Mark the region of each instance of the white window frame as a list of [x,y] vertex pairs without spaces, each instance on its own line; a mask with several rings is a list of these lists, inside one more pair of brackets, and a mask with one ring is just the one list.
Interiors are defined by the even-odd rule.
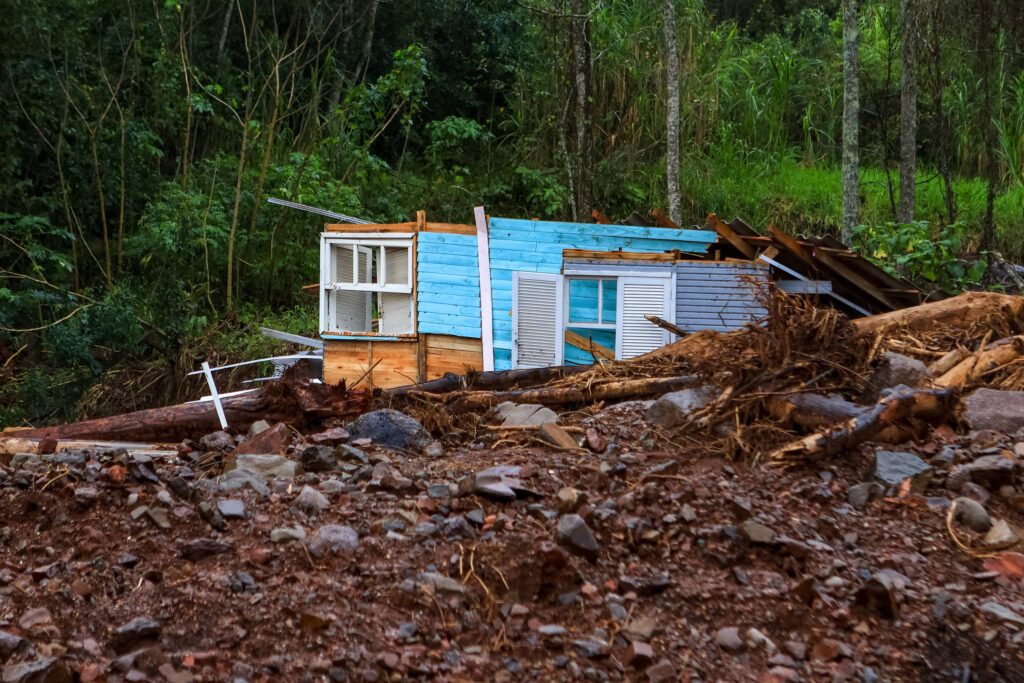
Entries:
[[520,275],[532,279],[552,281],[556,283],[555,310],[556,327],[555,350],[555,367],[564,364],[565,302],[565,278],[559,273],[513,272],[512,303],[511,368],[520,369],[518,354],[519,344],[518,334],[519,310],[519,285]]
[[[390,337],[416,335],[416,316],[414,288],[415,233],[391,233],[381,234],[325,232],[321,234],[320,259],[320,324],[321,334],[352,336],[371,336]],[[337,291],[361,291],[376,295],[378,309],[382,309],[381,293],[409,294],[410,318],[410,329],[406,332],[393,333],[341,330],[334,328],[332,320],[336,316],[328,316],[330,293]],[[350,248],[356,253],[372,253],[373,248],[379,249],[377,282],[359,282],[359,259],[353,259],[353,282],[337,282],[335,273],[336,261],[333,257],[336,248]],[[397,284],[387,284],[387,260],[385,256],[387,249],[406,249],[408,253],[405,283]],[[370,278],[372,269],[368,260],[366,280]],[[368,309],[372,309],[372,304],[368,297]]]
[[[618,280],[616,276],[579,275],[567,274],[565,278],[564,291],[564,308],[565,312],[564,327],[567,328],[571,327],[600,330],[616,330],[618,323],[618,314],[616,313],[616,323],[603,323],[602,319],[604,314],[603,303],[603,298],[605,282]],[[598,319],[597,323],[589,322],[573,321],[569,318],[571,310],[571,280],[598,280]],[[616,301],[616,312],[618,311],[618,301]],[[616,293],[618,294],[616,283]]]

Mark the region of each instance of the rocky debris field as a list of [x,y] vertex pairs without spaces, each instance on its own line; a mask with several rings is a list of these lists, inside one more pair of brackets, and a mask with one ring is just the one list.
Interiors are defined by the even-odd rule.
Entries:
[[1024,681],[1024,606],[1020,591],[1024,557],[1004,550],[1015,542],[1024,509],[1020,486],[1024,436],[985,430],[960,435],[941,427],[926,440],[894,447],[868,445],[810,468],[788,470],[722,460],[686,443],[667,444],[644,420],[670,411],[637,401],[559,418],[587,447],[572,451],[502,443],[499,437],[431,439],[415,420],[389,410],[368,414],[356,423],[299,439],[284,427],[256,423],[250,439],[217,432],[169,451],[91,450],[15,456],[0,471],[0,654],[3,683],[82,681],[446,680],[451,681],[585,680],[690,681]]

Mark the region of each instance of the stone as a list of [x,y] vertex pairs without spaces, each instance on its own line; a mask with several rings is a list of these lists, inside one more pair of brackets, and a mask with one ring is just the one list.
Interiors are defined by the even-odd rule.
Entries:
[[798,641],[790,640],[784,643],[784,649],[796,660],[801,661],[805,659],[807,655],[807,648],[806,644]]
[[434,440],[418,421],[399,411],[390,409],[383,409],[363,414],[346,427],[353,439],[368,438],[379,445],[411,451],[421,451]]
[[345,429],[341,427],[335,427],[322,432],[308,436],[307,439],[310,443],[317,445],[336,446],[346,441],[350,438],[349,432]]
[[352,462],[360,464],[369,464],[369,458],[364,451],[348,444],[338,444],[333,451],[333,456],[337,461],[348,462]]
[[428,588],[435,594],[447,593],[448,594],[462,594],[466,592],[465,586],[458,581],[449,577],[433,572],[420,573],[418,578],[420,583]]
[[747,642],[751,647],[756,648],[764,649],[770,652],[774,652],[777,648],[774,642],[758,629],[754,628],[749,628],[746,633]]
[[720,394],[720,390],[716,387],[708,385],[696,388],[686,389],[666,394],[654,401],[646,411],[645,418],[648,423],[668,429],[674,428],[688,421],[694,412],[705,407]]
[[53,626],[54,624],[52,615],[48,609],[44,607],[38,607],[26,611],[21,617],[18,622],[19,627],[23,630],[29,633],[37,631],[44,631]]
[[729,652],[737,653],[741,651],[745,648],[745,644],[740,635],[738,627],[724,627],[717,632],[714,641],[716,645]]
[[982,388],[970,394],[964,401],[965,409],[964,418],[974,430],[990,429],[1009,434],[1015,433],[1024,427],[1024,391],[1004,391]]
[[653,661],[654,655],[653,648],[647,643],[639,641],[633,641],[627,653],[627,658],[630,665],[639,668],[647,667]]
[[116,629],[114,633],[113,642],[116,648],[121,651],[125,651],[140,641],[154,639],[160,635],[162,628],[160,622],[144,617],[138,617]]
[[145,509],[147,515],[156,526],[162,529],[167,529],[171,528],[168,512],[165,508],[157,508],[149,507]]
[[918,492],[923,491],[929,480],[933,468],[917,456],[911,453],[879,450],[876,454],[868,473],[866,480],[874,479],[887,486],[897,486],[911,478],[911,490]]
[[445,520],[442,529],[442,533],[447,540],[470,539],[476,537],[476,531],[466,518],[460,514]]
[[868,404],[877,402],[883,390],[902,385],[912,388],[930,386],[933,376],[924,363],[895,352],[886,352],[875,371],[867,379],[864,391],[861,396],[861,401]]
[[214,529],[218,531],[227,531],[227,524],[224,518],[218,510],[209,505],[209,503],[203,501],[197,504],[196,508],[201,518]]
[[1001,455],[996,454],[982,456],[969,463],[957,467],[951,472],[947,482],[948,487],[955,490],[960,490],[966,482],[971,482],[994,489],[1013,483],[1013,477],[1016,465],[1015,461]]
[[751,543],[760,544],[770,544],[775,541],[776,535],[774,531],[765,525],[754,519],[748,519],[740,524],[738,528],[740,533],[744,539]]
[[254,437],[262,433],[271,428],[271,425],[265,420],[260,419],[253,422],[247,431],[247,437],[250,438]]
[[43,657],[33,660],[17,664],[10,664],[4,667],[2,675],[2,683],[70,683],[74,680],[72,673],[66,664],[55,657]]
[[23,638],[5,631],[0,630],[0,658],[5,660],[13,654],[25,651],[29,648],[29,643]]
[[954,520],[975,531],[981,533],[987,532],[992,526],[992,521],[990,516],[983,505],[970,498],[960,497],[953,500],[954,510]]
[[892,579],[886,573],[878,572],[864,583],[854,596],[854,602],[856,606],[890,619],[896,619],[899,614],[899,610]]
[[561,427],[552,421],[542,424],[539,433],[540,437],[544,440],[563,450],[579,450],[579,444]]
[[295,501],[295,506],[311,517],[317,517],[319,513],[330,505],[329,500],[321,493],[310,486],[304,485]]
[[556,498],[558,512],[564,514],[576,512],[587,501],[587,497],[586,493],[572,487],[564,487],[558,491]]
[[667,659],[661,659],[656,663],[645,669],[644,673],[649,683],[667,683],[678,680],[675,669],[671,662]]
[[222,491],[233,491],[248,488],[268,497],[271,494],[265,478],[258,473],[246,470],[235,469],[227,472],[220,476],[217,480],[217,486]]
[[1024,626],[1024,617],[1012,610],[997,602],[989,601],[980,606],[980,611],[984,614],[991,616],[1001,622],[1007,622],[1012,623],[1018,626]]
[[297,469],[297,463],[281,455],[259,454],[245,454],[236,456],[235,469],[255,474],[265,479],[279,478],[284,479],[289,479],[295,476]]
[[247,514],[244,501],[236,499],[225,499],[217,501],[217,510],[224,519],[247,519]]
[[327,553],[338,554],[355,551],[359,544],[359,535],[354,529],[346,525],[328,524],[320,527],[304,542],[312,555],[319,558]]
[[657,625],[653,618],[647,617],[632,618],[623,628],[622,633],[629,641],[649,641],[656,631]]
[[500,420],[501,426],[539,426],[548,422],[557,422],[558,414],[546,407],[538,404],[517,404],[510,402],[503,402],[493,408],[492,413],[495,419]]
[[512,500],[516,498],[518,491],[525,491],[519,478],[521,467],[504,465],[488,468],[475,473],[467,477],[460,482],[460,492],[481,495],[500,500]]
[[231,545],[224,541],[211,538],[199,538],[185,543],[181,548],[181,553],[184,558],[192,562],[197,562],[207,557],[222,554],[231,550]]
[[232,450],[235,446],[235,442],[233,437],[222,429],[203,436],[199,442],[201,449],[205,451],[227,451]]
[[863,482],[854,485],[849,488],[847,492],[847,498],[850,504],[859,509],[864,508],[868,503],[883,498],[885,491],[885,487],[881,484],[877,482]]
[[295,440],[295,436],[285,423],[279,423],[263,431],[244,440],[231,451],[230,455],[236,457],[240,455],[257,455],[280,454]]
[[98,489],[94,486],[79,486],[75,488],[74,493],[75,502],[82,507],[89,507],[95,502],[99,494]]
[[985,546],[996,547],[1004,547],[1013,543],[1016,539],[1016,535],[1005,520],[999,519],[994,521],[993,525],[986,534],[983,540]]
[[560,517],[557,526],[557,537],[560,543],[567,546],[570,550],[591,560],[596,559],[600,548],[593,534],[582,517],[576,514],[570,514]]
[[334,457],[333,452],[334,448],[327,445],[313,445],[304,449],[300,455],[299,460],[304,470],[308,472],[326,472],[338,469],[338,464]]
[[286,543],[296,541],[301,541],[306,538],[306,531],[301,527],[288,528],[287,526],[282,528],[277,528],[272,530],[270,536],[271,541],[275,543]]

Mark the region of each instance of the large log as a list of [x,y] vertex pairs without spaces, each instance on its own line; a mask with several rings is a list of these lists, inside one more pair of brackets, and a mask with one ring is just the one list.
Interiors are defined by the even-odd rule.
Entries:
[[853,320],[853,324],[858,331],[865,334],[878,334],[902,327],[912,330],[926,329],[938,323],[964,328],[993,316],[1003,315],[1010,323],[1018,326],[1024,316],[1024,297],[988,292],[967,292],[955,297],[899,310]]
[[906,389],[895,391],[879,401],[875,406],[836,426],[828,428],[792,442],[777,449],[770,456],[773,462],[784,466],[796,464],[814,456],[827,456],[851,449],[888,429],[898,427],[904,422],[913,418],[932,424],[939,424],[951,418],[958,402],[958,391],[954,388],[936,389]]
[[439,378],[422,383],[390,388],[381,392],[384,396],[396,397],[418,392],[431,393],[448,393],[465,389],[498,390],[516,386],[528,386],[540,384],[589,370],[591,365],[573,365],[501,371],[489,371],[459,375],[448,372]]
[[[354,418],[369,407],[370,392],[361,390],[347,391],[344,384],[330,385],[311,382],[292,366],[282,379],[269,383],[253,393],[221,399],[228,426],[242,433],[257,420],[286,422],[296,428],[328,418]],[[187,438],[195,438],[220,429],[220,423],[212,400],[151,409],[80,422],[29,430],[20,430],[11,434],[20,439],[98,439],[107,441],[175,442]]]
[[1024,335],[999,340],[989,345],[979,352],[968,356],[936,380],[935,385],[946,387],[956,387],[961,389],[966,385],[978,379],[984,374],[1013,361],[1024,355]]
[[816,429],[858,416],[870,408],[847,401],[818,394],[794,394],[786,396],[774,396],[765,402],[770,413],[780,419],[797,425],[806,429]]
[[697,381],[695,377],[689,376],[633,379],[611,381],[594,385],[559,387],[496,392],[468,392],[453,396],[451,402],[452,410],[460,411],[491,407],[505,401],[520,403],[533,403],[545,405],[585,404],[599,401],[618,400],[643,397],[674,391],[693,384]]

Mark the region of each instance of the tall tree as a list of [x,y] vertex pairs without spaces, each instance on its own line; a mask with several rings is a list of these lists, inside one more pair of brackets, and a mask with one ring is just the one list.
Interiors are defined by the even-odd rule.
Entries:
[[680,159],[680,106],[679,83],[679,65],[674,0],[665,0],[664,11],[664,29],[666,48],[666,62],[667,120],[667,152],[666,156],[668,205],[670,219],[677,224],[682,223],[679,175]]
[[843,205],[842,216],[842,241],[848,244],[852,241],[853,228],[858,223],[859,203],[858,191],[859,151],[859,41],[857,0],[842,0],[844,87],[842,162]]
[[916,15],[917,9],[915,0],[901,0],[902,42],[901,102],[900,119],[900,148],[899,201],[897,215],[897,221],[904,224],[913,222],[914,218],[916,195],[916,151],[917,125],[917,84],[916,80],[918,29]]
[[572,0],[570,6],[575,104],[574,129],[575,127],[577,180],[575,207],[578,220],[584,220],[591,215],[593,186],[594,146],[591,92],[591,71],[590,0]]

